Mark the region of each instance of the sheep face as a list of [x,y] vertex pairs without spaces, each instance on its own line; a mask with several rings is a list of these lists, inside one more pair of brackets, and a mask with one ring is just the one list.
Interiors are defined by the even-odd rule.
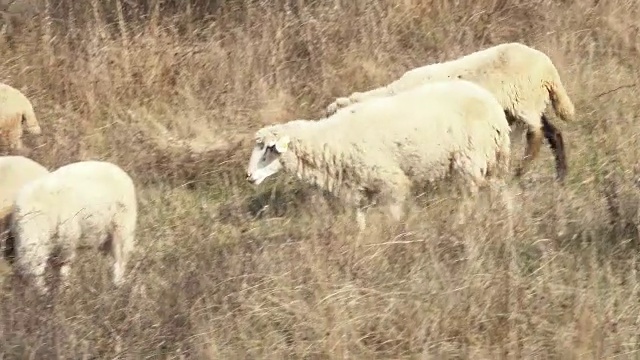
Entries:
[[283,166],[280,160],[280,156],[287,151],[290,140],[286,135],[275,140],[266,140],[260,137],[256,139],[256,144],[251,155],[247,169],[247,181],[255,185],[262,183],[265,179],[281,170]]

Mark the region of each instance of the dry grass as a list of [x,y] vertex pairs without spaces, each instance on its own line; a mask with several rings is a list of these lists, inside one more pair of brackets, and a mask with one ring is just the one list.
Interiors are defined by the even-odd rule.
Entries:
[[[635,0],[585,1],[464,0],[453,2],[442,0],[288,2],[228,1],[206,16],[191,8],[162,11],[151,2],[146,17],[130,15],[120,2],[55,2],[49,9],[55,19],[42,18],[1,46],[0,79],[24,91],[34,102],[44,133],[40,139],[26,139],[26,144],[36,148],[32,157],[51,168],[86,158],[114,161],[131,173],[138,185],[140,206],[138,252],[134,259],[131,285],[114,291],[106,258],[87,253],[72,271],[73,287],[41,301],[29,289],[6,280],[0,298],[0,358],[205,358],[218,359],[297,358],[313,359],[336,358],[382,359],[396,358],[636,358],[640,347],[638,330],[640,315],[639,224],[636,163],[639,155],[640,98],[634,86],[599,95],[615,88],[640,81],[639,1]],[[554,186],[553,158],[547,147],[519,188],[515,238],[505,239],[501,210],[482,211],[463,228],[449,221],[455,205],[446,199],[446,192],[418,198],[403,231],[372,220],[366,238],[356,243],[352,215],[332,208],[312,189],[282,175],[254,189],[244,183],[244,167],[249,154],[248,135],[262,125],[297,118],[318,118],[334,97],[384,84],[411,67],[450,58],[504,41],[521,41],[547,52],[555,62],[579,113],[574,124],[562,124],[571,168],[566,187]],[[165,148],[149,137],[160,127],[177,138],[208,144],[239,140],[242,146],[194,155]],[[514,157],[519,160],[523,150],[518,141]]]

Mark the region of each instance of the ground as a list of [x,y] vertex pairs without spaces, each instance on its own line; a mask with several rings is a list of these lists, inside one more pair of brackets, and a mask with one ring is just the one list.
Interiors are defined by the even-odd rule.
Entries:
[[[51,1],[55,17],[26,23],[32,27],[0,41],[3,56],[0,77],[32,98],[44,134],[40,137],[24,137],[32,157],[51,169],[77,160],[102,159],[121,165],[135,179],[140,203],[136,253],[131,262],[128,285],[116,290],[112,285],[108,259],[86,250],[72,271],[71,287],[43,300],[7,272],[0,296],[0,356],[9,359],[33,356],[40,358],[251,358],[359,359],[420,358],[628,358],[637,356],[640,282],[638,201],[640,101],[635,84],[640,82],[639,4],[637,0],[581,1],[451,1],[441,0],[298,2],[229,1],[208,14],[193,8],[141,8],[148,16],[127,13],[132,3],[115,1],[113,10],[96,2]],[[502,209],[480,210],[464,226],[453,222],[456,206],[446,188],[416,197],[405,226],[388,226],[384,217],[368,221],[372,226],[359,241],[353,215],[333,206],[313,189],[284,174],[253,188],[244,180],[252,133],[262,125],[300,118],[317,119],[336,97],[382,85],[414,67],[452,58],[506,41],[519,41],[544,51],[552,58],[577,109],[576,121],[566,124],[554,115],[550,119],[563,130],[570,170],[565,187],[554,184],[554,160],[547,146],[525,179],[509,181],[516,194],[515,237],[506,237]],[[514,165],[523,154],[522,138],[514,136]]]

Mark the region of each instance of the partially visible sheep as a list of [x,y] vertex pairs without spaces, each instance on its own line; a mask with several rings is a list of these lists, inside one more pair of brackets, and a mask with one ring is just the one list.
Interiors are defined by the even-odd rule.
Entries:
[[109,250],[114,258],[113,271],[113,280],[116,286],[123,283],[127,262],[133,249],[137,217],[137,204],[134,183],[127,173],[115,164],[99,161],[83,161],[63,166],[45,176],[30,182],[21,188],[17,195],[11,217],[10,232],[14,238],[16,269],[23,275],[33,275],[37,287],[41,293],[48,293],[44,279],[45,270],[48,259],[57,251],[61,265],[60,273],[63,281],[68,279],[71,264],[75,258],[77,248],[88,246],[103,250]]
[[[4,243],[4,232],[7,230],[9,217],[16,195],[22,186],[31,181],[39,178],[49,173],[48,169],[31,159],[21,156],[0,156],[0,238],[0,244]],[[5,255],[9,255],[12,251],[12,244],[6,244]]]
[[41,129],[33,108],[32,104],[27,97],[18,90],[9,85],[0,83],[0,148],[4,147],[12,151],[22,151],[24,147],[22,140],[23,131],[33,135],[41,135]]
[[33,160],[29,158],[21,156],[0,156],[0,218],[9,213],[14,200],[15,196],[18,191],[25,183],[43,176],[49,173],[47,168]]
[[329,191],[357,209],[357,219],[361,232],[366,227],[363,209],[377,200],[378,205],[387,205],[394,220],[399,220],[404,213],[403,206],[410,193],[411,185],[434,181],[451,176],[462,180],[472,194],[489,185],[502,184],[510,163],[510,129],[503,109],[490,92],[473,83],[462,79],[425,84],[395,95],[355,104],[319,121],[299,120],[263,127],[255,133],[256,144],[248,162],[247,180],[257,186],[268,177],[282,170],[295,174],[301,179]]
[[561,132],[549,121],[544,112],[550,101],[561,120],[568,122],[574,118],[575,109],[562,83],[557,70],[550,58],[540,51],[519,43],[505,43],[472,53],[454,60],[422,66],[405,72],[401,77],[387,85],[364,92],[356,92],[347,97],[338,98],[326,108],[329,115],[338,109],[359,102],[378,97],[392,95],[430,81],[459,78],[471,81],[481,85],[493,93],[505,111],[511,124],[516,120],[527,127],[527,143],[522,165],[517,171],[518,177],[527,172],[531,163],[538,155],[543,136],[547,139],[555,155],[557,179],[563,181],[567,172],[567,161]]

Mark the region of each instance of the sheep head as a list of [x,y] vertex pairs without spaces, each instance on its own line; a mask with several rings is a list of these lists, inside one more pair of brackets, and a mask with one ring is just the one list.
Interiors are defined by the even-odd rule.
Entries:
[[280,171],[283,167],[280,156],[288,151],[290,140],[289,136],[263,136],[258,134],[255,138],[256,142],[249,160],[247,171],[247,181],[255,185],[259,185],[268,177]]
[[22,115],[21,124],[26,131],[28,133],[32,135],[41,135],[42,133],[40,126],[35,116]]

